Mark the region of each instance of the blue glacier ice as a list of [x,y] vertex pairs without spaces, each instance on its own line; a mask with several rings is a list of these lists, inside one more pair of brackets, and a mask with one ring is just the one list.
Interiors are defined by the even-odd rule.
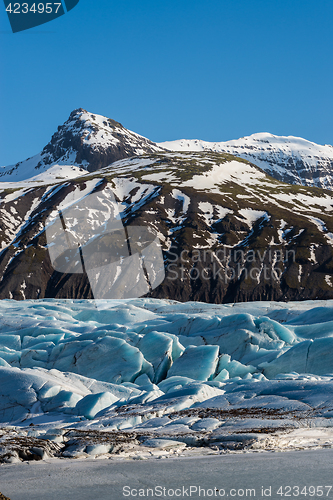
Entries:
[[[261,421],[254,424],[257,429],[271,415],[275,414],[274,426],[281,419],[292,428],[303,419],[326,428],[333,427],[333,301],[313,301],[282,303],[268,302],[218,305],[155,299],[100,300],[97,308],[94,301],[45,299],[37,301],[0,300],[0,426],[14,425],[28,428],[31,423],[37,426],[50,426],[44,431],[57,443],[61,438],[60,427],[96,426],[100,428],[141,430],[148,428],[172,437],[180,432],[187,443],[194,443],[196,433],[205,431],[221,436],[231,424],[226,415],[245,411],[249,420],[242,420],[245,427],[261,412]],[[82,453],[81,448],[75,448],[74,453]],[[91,452],[102,449],[91,447]],[[232,425],[237,428],[237,418]]]

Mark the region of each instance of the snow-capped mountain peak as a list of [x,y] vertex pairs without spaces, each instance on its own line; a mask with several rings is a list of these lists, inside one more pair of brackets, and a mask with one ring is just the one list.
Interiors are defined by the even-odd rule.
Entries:
[[[44,148],[40,154],[19,163],[0,169],[0,181],[16,182],[38,177],[46,171],[48,177],[59,178],[72,178],[82,174],[86,171],[95,171],[121,159],[144,154],[164,151],[161,147],[140,135],[130,131],[117,122],[103,116],[91,113],[80,108],[73,111],[66,122],[60,126],[49,142]],[[49,171],[52,167],[52,176]]]
[[133,147],[138,147],[138,141],[150,141],[142,136],[123,127],[119,122],[101,115],[91,113],[81,108],[80,108],[73,111],[68,119],[62,127],[58,127],[58,131],[67,132],[71,132],[75,135],[79,135],[82,139],[83,143],[100,148],[102,146],[106,147],[113,145],[120,144],[125,137]]

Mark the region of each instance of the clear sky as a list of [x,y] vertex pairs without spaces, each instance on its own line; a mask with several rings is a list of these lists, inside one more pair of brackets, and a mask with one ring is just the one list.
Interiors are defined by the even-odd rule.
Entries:
[[234,139],[257,132],[300,136],[321,144],[333,144],[333,36],[333,0],[80,0],[79,4],[65,15],[47,24],[24,32],[12,34],[2,1],[0,7],[0,165],[8,165],[38,153],[47,143],[59,125],[65,121],[73,109],[81,107],[117,120],[126,127],[155,141],[189,138],[217,141]]

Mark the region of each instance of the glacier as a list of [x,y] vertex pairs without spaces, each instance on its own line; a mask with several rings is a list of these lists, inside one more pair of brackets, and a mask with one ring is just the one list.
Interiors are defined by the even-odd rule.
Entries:
[[173,452],[198,448],[221,451],[231,450],[294,449],[333,446],[333,301],[275,302],[259,302],[226,304],[222,305],[142,298],[123,300],[62,300],[52,299],[17,301],[7,300],[0,301],[0,461],[13,462],[47,456],[75,457],[121,455],[125,454]]

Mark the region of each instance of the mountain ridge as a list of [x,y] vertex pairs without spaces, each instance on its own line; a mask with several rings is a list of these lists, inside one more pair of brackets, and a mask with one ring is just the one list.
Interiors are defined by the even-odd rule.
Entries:
[[287,183],[314,186],[333,190],[333,148],[330,144],[322,146],[302,138],[291,136],[278,136],[268,133],[256,133],[239,139],[223,142],[210,142],[199,140],[188,140],[184,139],[159,143],[163,148],[173,151],[205,151],[229,153],[252,162],[272,176]]
[[136,133],[130,131],[114,120],[78,108],[71,113],[67,121],[59,127],[49,142],[40,153],[28,159],[0,169],[0,182],[12,182],[32,180],[39,182],[77,177],[87,172],[92,172],[108,166],[116,161],[149,153],[156,153],[166,151],[183,151],[228,153],[252,162],[273,177],[287,183],[319,187],[333,190],[333,147],[329,145],[322,146],[307,140],[291,136],[278,136],[268,133],[257,133],[247,137],[225,142],[210,142],[199,140],[183,140],[155,143]]

